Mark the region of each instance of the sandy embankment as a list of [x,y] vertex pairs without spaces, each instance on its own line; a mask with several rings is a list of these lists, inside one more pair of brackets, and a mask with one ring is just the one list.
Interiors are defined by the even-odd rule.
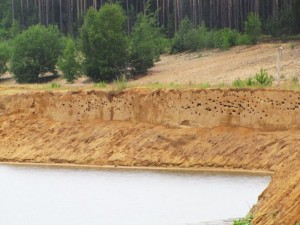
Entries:
[[274,171],[271,183],[259,198],[259,202],[253,211],[255,217],[254,224],[280,224],[293,225],[300,221],[300,132],[300,92],[261,90],[185,90],[153,91],[141,89],[135,89],[116,94],[93,91],[87,92],[53,93],[48,92],[38,93],[20,94],[0,97],[0,162],[54,163],[108,166],[187,168],[199,169],[203,168],[248,170],[255,171]]

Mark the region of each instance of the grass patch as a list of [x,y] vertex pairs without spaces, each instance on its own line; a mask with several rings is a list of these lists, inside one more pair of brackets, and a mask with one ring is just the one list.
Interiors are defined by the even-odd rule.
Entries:
[[96,84],[95,82],[93,86],[97,88],[101,88],[99,89],[106,88],[108,86],[107,82],[103,81],[97,83]]
[[253,77],[249,77],[243,80],[239,78],[236,79],[232,82],[232,86],[237,88],[254,87],[267,87],[272,85],[274,78],[270,75],[268,73],[266,69],[261,68],[259,72]]
[[127,88],[131,87],[128,83],[126,76],[123,73],[120,77],[113,81],[113,91],[117,91],[118,92],[122,91]]
[[57,83],[58,82],[54,82],[52,83],[47,87],[50,89],[57,89],[61,88],[61,84]]
[[201,89],[205,89],[210,88],[213,86],[211,84],[207,83],[202,83],[198,84],[192,84],[191,86],[192,88]]
[[178,89],[183,88],[183,85],[171,82],[172,83],[166,83],[154,82],[156,83],[151,83],[146,85],[145,87],[147,88],[154,89]]

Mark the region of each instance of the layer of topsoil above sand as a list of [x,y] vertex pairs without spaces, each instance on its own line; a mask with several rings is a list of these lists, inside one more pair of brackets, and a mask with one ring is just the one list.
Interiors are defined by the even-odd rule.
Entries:
[[21,162],[109,166],[191,168],[242,169],[256,171],[274,171],[271,183],[259,198],[258,204],[251,210],[254,215],[254,224],[266,225],[270,224],[287,225],[294,225],[300,222],[300,132],[300,92],[263,90],[160,90],[132,89],[116,94],[94,91],[82,91],[63,93],[42,92],[38,93],[22,93],[14,95],[0,95],[0,162]]

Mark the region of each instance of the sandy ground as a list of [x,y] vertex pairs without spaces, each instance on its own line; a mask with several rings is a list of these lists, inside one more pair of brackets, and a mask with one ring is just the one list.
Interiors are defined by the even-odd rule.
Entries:
[[248,47],[246,46],[240,46],[232,48],[228,51],[212,50],[194,53],[189,53],[173,55],[165,55],[161,56],[161,61],[157,62],[153,68],[149,70],[148,76],[142,77],[132,82],[134,84],[142,84],[159,82],[162,83],[173,83],[187,84],[192,83],[197,84],[201,83],[218,84],[225,83],[230,84],[237,78],[244,79],[253,76],[263,68],[267,70],[271,75],[276,76],[276,71],[277,53],[280,46],[284,47],[282,61],[282,80],[289,79],[293,77],[300,77],[300,41],[297,41],[293,50],[291,47],[292,43],[274,43],[260,44]]

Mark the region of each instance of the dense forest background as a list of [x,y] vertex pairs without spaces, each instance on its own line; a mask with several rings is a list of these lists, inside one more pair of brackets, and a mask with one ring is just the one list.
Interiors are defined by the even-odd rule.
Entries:
[[[187,16],[195,27],[198,25],[203,24],[210,29],[218,29],[226,27],[233,28],[242,31],[248,14],[252,12],[259,16],[263,24],[263,33],[274,35],[300,33],[300,0],[149,0],[149,10],[157,13],[157,18],[159,25],[163,27],[165,33],[168,37],[172,37],[179,28],[180,22]],[[119,2],[125,11],[127,16],[127,32],[130,33],[135,22],[138,13],[143,11],[148,1],[144,0],[125,0],[121,1],[103,0],[1,0],[0,5],[0,22],[1,36],[5,36],[5,30],[12,29],[25,29],[31,25],[39,23],[47,26],[53,24],[58,25],[60,31],[66,34],[77,35],[80,27],[83,23],[85,12],[91,7],[98,9],[106,2]]]

